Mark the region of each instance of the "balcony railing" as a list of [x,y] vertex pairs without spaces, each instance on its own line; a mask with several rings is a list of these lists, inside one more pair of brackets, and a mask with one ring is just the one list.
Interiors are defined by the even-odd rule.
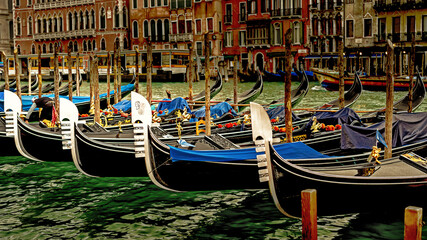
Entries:
[[80,30],[75,30],[63,32],[59,32],[43,33],[34,34],[34,40],[39,41],[41,40],[58,39],[77,38],[82,37],[95,37],[96,34],[95,29],[82,29]]
[[375,0],[374,7],[375,11],[384,11],[382,12],[391,11],[405,10],[418,9],[423,9],[427,8],[427,1],[423,0],[410,1],[406,1],[394,0],[390,2],[388,2],[385,0]]
[[170,34],[169,37],[170,42],[188,42],[193,40],[193,35],[190,33],[183,33],[179,34]]
[[246,46],[249,47],[255,48],[256,47],[262,48],[265,47],[269,48],[270,46],[269,38],[267,37],[263,37],[259,38],[247,38]]
[[286,17],[301,16],[302,12],[302,9],[300,8],[289,8],[285,9],[272,9],[271,12],[271,16],[274,17]]
[[427,32],[410,32],[408,33],[393,33],[395,34],[387,33],[389,34],[383,33],[379,34],[375,34],[376,41],[379,42],[384,42],[388,39],[392,40],[393,43],[400,42],[411,42],[412,40],[412,36],[414,36],[416,42],[417,41],[427,41]]
[[232,22],[232,15],[224,15],[224,24],[231,24]]
[[39,3],[35,3],[34,5],[34,9],[37,10],[42,10],[56,8],[72,7],[75,6],[91,4],[95,4],[95,0],[64,0],[60,1],[51,2]]

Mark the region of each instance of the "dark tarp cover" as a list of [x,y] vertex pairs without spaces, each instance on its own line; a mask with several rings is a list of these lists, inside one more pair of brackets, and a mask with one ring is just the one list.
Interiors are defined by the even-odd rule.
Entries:
[[159,110],[163,111],[161,115],[159,112],[158,116],[161,116],[166,114],[165,111],[167,109],[169,114],[170,113],[176,109],[184,110],[185,108],[187,109],[187,113],[191,113],[191,110],[186,100],[180,97],[178,97],[170,101],[170,99],[164,99],[162,100],[167,101],[169,100],[170,102],[160,102],[156,109],[157,112],[161,111]]
[[[283,120],[285,117],[285,111],[284,106],[280,106],[273,108],[266,111],[270,119],[274,119],[278,117],[279,117],[279,121]],[[292,121],[297,121],[302,120],[292,112]]]
[[[312,116],[317,118],[318,122],[323,123],[326,125],[332,125],[341,124],[339,125],[350,124],[356,120],[356,121],[361,122],[360,118],[359,117],[355,111],[349,108],[344,108],[336,112],[318,112]],[[312,125],[313,118],[311,118],[308,124],[308,127]]]
[[[427,113],[402,113],[393,115],[392,136],[392,147],[397,147],[427,140]],[[341,149],[371,149],[376,143],[376,129],[384,136],[385,128],[385,121],[367,127],[363,127],[346,125],[342,125],[341,145]]]
[[[221,103],[214,105],[210,107],[210,115],[215,119],[224,115],[225,113],[230,112],[231,112],[233,116],[237,116],[236,112],[230,104],[226,102],[221,102]],[[195,119],[197,118],[204,117],[205,115],[205,107],[203,107],[192,113],[196,115],[195,116],[196,118],[191,118],[190,122],[197,121],[199,120]]]
[[[169,145],[171,158],[173,162],[180,161],[205,161],[218,162],[239,161],[243,160],[256,159],[256,157],[259,153],[256,152],[255,148],[250,148],[227,150],[203,150],[199,151],[193,150],[181,149],[170,146]],[[274,147],[279,154],[284,158],[289,159],[299,159],[322,158],[328,158],[329,156],[320,153],[305,144],[301,142],[296,142],[292,143],[287,143],[275,145]]]

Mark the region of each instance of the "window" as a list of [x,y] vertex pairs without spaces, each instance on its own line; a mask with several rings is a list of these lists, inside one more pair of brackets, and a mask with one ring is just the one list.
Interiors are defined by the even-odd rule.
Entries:
[[177,28],[177,22],[176,21],[172,21],[172,34],[175,35],[178,33]]
[[157,0],[157,6],[161,6],[162,4],[162,0]]
[[144,20],[143,26],[144,38],[148,38],[149,34],[149,27],[148,20]]
[[120,18],[119,9],[117,5],[114,10],[114,26],[115,28],[119,28],[120,26]]
[[76,12],[74,12],[73,27],[74,30],[77,30],[78,26],[78,13]]
[[31,51],[32,54],[36,54],[36,49],[34,44],[32,44]]
[[224,23],[227,24],[231,24],[232,22],[232,4],[230,3],[225,5],[226,9],[225,10]]
[[85,29],[89,29],[90,27],[90,22],[89,13],[86,9],[85,14]]
[[353,20],[347,20],[346,23],[346,37],[351,38],[355,37],[353,35]]
[[242,47],[246,45],[246,31],[239,31],[239,46],[243,46]]
[[185,33],[185,20],[183,15],[180,15],[178,18],[178,33],[182,34]]
[[63,30],[63,26],[62,23],[63,25],[62,21],[63,23],[62,17],[59,17],[58,24],[59,30],[57,31],[62,32]]
[[101,40],[100,47],[101,45],[101,50],[106,50],[106,42],[104,38],[102,38]]
[[158,20],[157,23],[157,41],[162,41],[164,39],[163,36],[163,24],[161,20]]
[[207,29],[209,33],[213,33],[214,32],[213,23],[213,18],[207,18]]
[[92,42],[92,46],[94,51],[96,50],[96,42],[94,39]]
[[88,48],[87,49],[87,44],[85,40],[84,40],[82,44],[83,48],[83,52],[86,52]]
[[246,4],[245,2],[241,2],[239,5],[239,22],[245,22],[246,20]]
[[318,36],[318,20],[317,18],[313,18],[312,21],[312,32],[313,36]]
[[[91,24],[91,28],[94,29],[95,29],[95,13],[93,9],[91,11],[91,21],[90,19]],[[104,20],[104,25],[105,23],[105,18]]]
[[[73,20],[72,19],[72,14],[70,11],[68,14],[68,31],[72,31],[73,29],[72,24]],[[42,32],[41,28],[39,28],[39,32],[41,33]]]
[[88,51],[92,51],[92,44],[90,40],[88,42]]
[[84,16],[82,11],[80,11],[79,16],[79,29],[84,29]]
[[132,31],[133,35],[132,33],[133,38],[135,38],[135,39],[139,37],[139,36],[138,22],[137,21],[133,21],[132,27]]
[[17,21],[16,28],[16,36],[20,36],[21,34],[21,19],[18,17],[16,21]]
[[354,2],[354,0],[346,0],[346,3],[353,4]]
[[186,20],[186,33],[192,33],[192,20]]
[[342,35],[342,19],[340,14],[339,13],[336,17],[336,35]]
[[105,29],[106,27],[106,20],[105,9],[103,8],[101,8],[100,13],[100,29]]
[[257,12],[257,1],[255,0],[249,0],[247,1],[248,3],[248,14],[256,14]]
[[371,37],[372,35],[372,19],[364,19],[364,37]]
[[163,6],[168,6],[168,0],[163,0]]
[[421,18],[423,18],[422,21],[422,34],[424,40],[427,35],[427,15],[425,15]]
[[148,8],[148,0],[143,0],[143,6],[144,8]]
[[122,12],[122,18],[123,16],[122,21],[123,19],[122,23],[124,28],[127,28],[127,8],[125,7],[123,7]]
[[293,40],[293,44],[302,44],[302,22],[294,22]]
[[154,20],[151,20],[150,24],[151,34],[151,41],[155,41],[156,39],[156,24]]
[[31,15],[30,17],[29,15],[27,29],[27,33],[28,35],[32,35],[33,33],[33,28],[32,30],[33,26],[33,23]]
[[379,37],[378,41],[385,41],[386,39],[386,18],[378,18],[378,39]]
[[196,34],[200,35],[201,33],[202,35],[202,24],[201,19],[197,19],[195,20],[196,24]]
[[78,52],[78,44],[76,40],[74,43],[74,52]]
[[407,16],[407,41],[412,41],[412,34],[415,34],[415,16]]
[[27,6],[31,6],[32,4],[32,0],[27,0]]
[[155,7],[155,0],[151,0],[150,3],[150,7]]
[[18,7],[20,6],[20,0],[15,0],[15,6]]
[[233,32],[231,31],[226,31],[224,37],[224,43],[225,47],[232,47],[233,45]]
[[198,41],[197,43],[196,41],[196,53],[198,56],[202,56],[203,49],[202,46],[202,42]]
[[132,7],[133,9],[137,9],[138,7],[138,0],[132,0]]
[[276,45],[281,45],[282,43],[282,25],[279,23],[275,23],[273,27],[273,44]]
[[164,40],[168,42],[169,40],[169,21],[170,20],[166,19],[164,21],[164,26],[165,38]]
[[333,23],[334,19],[332,18],[331,17],[328,21],[328,35],[333,35]]
[[393,34],[392,39],[393,37],[392,41],[395,42],[400,41],[400,17],[393,17],[392,20],[393,24],[392,31],[392,36]]
[[187,8],[191,8],[192,2],[191,0],[186,0],[185,3],[185,7]]
[[261,0],[261,13],[265,13],[269,12],[269,0]]

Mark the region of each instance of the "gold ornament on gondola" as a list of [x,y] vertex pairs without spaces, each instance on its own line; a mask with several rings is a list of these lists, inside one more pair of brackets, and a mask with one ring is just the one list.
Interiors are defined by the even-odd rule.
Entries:
[[156,111],[155,110],[153,114],[152,121],[155,123],[160,123],[161,122],[161,118],[158,116],[158,112]]
[[191,114],[188,113],[186,108],[184,108],[181,118],[183,122],[185,121],[189,121],[191,117]]
[[178,136],[180,140],[181,138],[181,132],[183,129],[181,125],[181,122],[177,122],[177,124],[176,128],[178,132]]

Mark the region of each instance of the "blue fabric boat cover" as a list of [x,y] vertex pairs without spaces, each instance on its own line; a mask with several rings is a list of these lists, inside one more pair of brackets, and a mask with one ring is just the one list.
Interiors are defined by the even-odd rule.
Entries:
[[118,103],[113,105],[113,107],[120,111],[120,110],[124,112],[126,112],[130,110],[131,108],[131,101],[129,100],[123,100],[119,102]]
[[[402,113],[402,114],[393,114],[392,137],[392,147],[397,147],[427,140],[427,113]],[[341,149],[372,149],[372,146],[376,145],[376,129],[384,136],[385,128],[385,123],[384,121],[368,127],[364,127],[345,125],[342,126],[341,144]],[[379,147],[383,148],[382,144],[379,143]]]
[[[169,145],[171,158],[173,162],[180,161],[206,161],[217,162],[240,161],[244,160],[255,159],[258,154],[255,150],[255,148],[249,148],[230,150],[205,150],[199,151],[193,150],[181,149],[170,146]],[[322,158],[329,158],[329,156],[320,153],[305,144],[301,142],[296,142],[292,143],[286,143],[273,146],[281,156],[286,159],[299,159]]]
[[[274,119],[278,117],[279,117],[279,121],[283,120],[285,117],[285,110],[284,106],[280,106],[273,108],[269,109],[266,111],[270,119]],[[297,121],[302,120],[292,112],[292,121]]]
[[[191,113],[191,110],[186,100],[181,97],[179,97],[174,99],[170,102],[160,102],[156,109],[157,112],[161,111],[159,110],[163,111],[161,115],[159,112],[158,116],[162,116],[166,114],[165,111],[167,109],[169,114],[170,113],[176,109],[184,110],[185,108],[187,109],[187,113]],[[170,99],[161,99],[165,101],[170,101]]]
[[[346,124],[350,124],[354,121],[358,121],[361,122],[360,118],[355,111],[349,108],[344,108],[336,112],[318,112],[312,116],[317,118],[318,122],[323,123],[326,125],[334,125],[338,124],[342,125]],[[312,119],[314,118],[311,118],[308,124],[308,126],[312,126]]]
[[[29,95],[23,95],[22,98],[22,105],[23,111],[28,111],[30,108],[32,104],[32,98],[34,97],[38,97],[37,95],[33,95],[27,96]],[[87,102],[91,101],[89,96],[73,96],[73,103],[75,104],[80,103]],[[134,84],[126,84],[128,85],[121,86],[121,91],[124,92],[132,91],[134,88]],[[0,92],[0,108],[4,108],[4,92]],[[47,95],[43,95],[43,97],[49,97],[53,99],[54,99],[55,95],[54,94],[51,94]],[[101,99],[106,97],[108,93],[99,94]],[[58,97],[68,99],[68,95],[61,95]],[[114,92],[115,91],[110,91],[110,96],[113,96]]]
[[[222,116],[226,113],[231,112],[233,116],[237,116],[237,114],[231,105],[227,102],[221,102],[221,103],[214,105],[210,107],[210,115],[215,119]],[[198,118],[206,116],[205,115],[205,107],[203,107],[192,113],[196,115],[194,116],[197,118],[192,118],[189,122],[198,121],[197,117]]]

